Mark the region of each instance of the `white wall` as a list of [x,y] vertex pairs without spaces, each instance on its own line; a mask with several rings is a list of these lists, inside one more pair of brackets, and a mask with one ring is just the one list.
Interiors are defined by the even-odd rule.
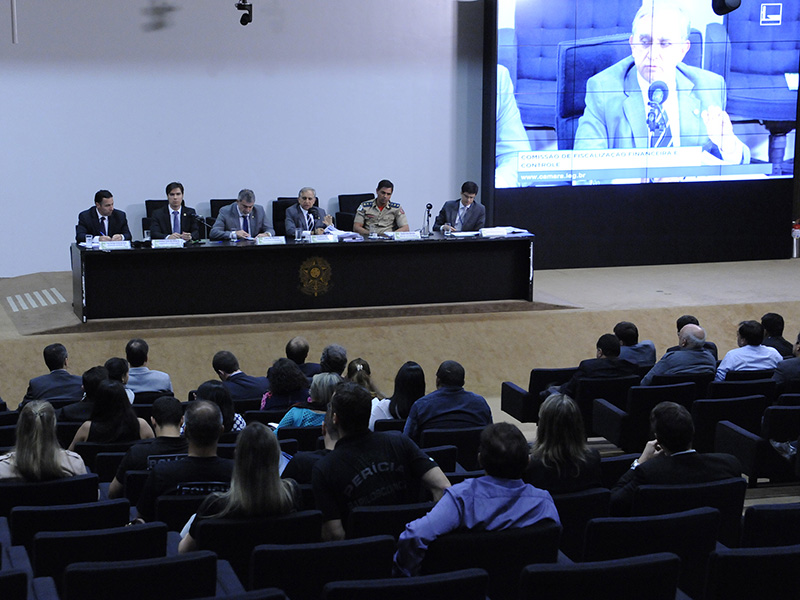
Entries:
[[[254,0],[254,23],[242,28],[233,0],[17,0],[19,44],[12,44],[9,4],[0,5],[0,197],[8,226],[0,241],[0,276],[69,269],[67,244],[73,241],[77,212],[91,206],[96,189],[111,189],[116,208],[126,211],[135,238],[140,237],[145,198],[165,198],[164,186],[174,179],[185,184],[187,204],[208,215],[208,199],[234,197],[241,187],[251,187],[262,205],[279,196],[293,195],[305,184],[316,188],[323,208],[334,211],[336,194],[373,191],[379,178],[391,178],[413,228],[422,226],[423,207],[457,197],[462,180],[480,180],[482,2],[450,0]],[[153,13],[154,6],[171,8],[162,23]]]

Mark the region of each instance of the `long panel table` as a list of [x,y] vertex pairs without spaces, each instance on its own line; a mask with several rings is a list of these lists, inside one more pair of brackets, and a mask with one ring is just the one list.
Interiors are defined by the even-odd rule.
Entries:
[[73,243],[71,247],[74,311],[84,322],[89,319],[315,309],[518,299],[532,301],[533,269],[533,236],[495,239],[442,239],[438,237],[419,241],[374,241],[326,243],[297,243],[288,240],[286,245],[258,246],[252,242],[213,242],[176,249],[86,250]]

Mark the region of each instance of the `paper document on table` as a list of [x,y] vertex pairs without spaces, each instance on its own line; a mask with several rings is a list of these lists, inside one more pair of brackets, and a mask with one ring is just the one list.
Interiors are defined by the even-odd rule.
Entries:
[[792,91],[798,91],[798,85],[800,77],[800,73],[785,73],[785,77],[788,88]]

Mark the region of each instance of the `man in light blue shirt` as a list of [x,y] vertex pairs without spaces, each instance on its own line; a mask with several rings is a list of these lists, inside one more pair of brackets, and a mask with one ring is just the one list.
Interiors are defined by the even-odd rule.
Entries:
[[173,392],[170,376],[167,373],[150,369],[146,366],[148,361],[149,345],[142,339],[136,338],[130,340],[126,346],[126,357],[130,366],[128,377],[127,388],[131,390],[134,394],[142,392]]
[[738,329],[737,340],[739,347],[731,350],[726,354],[717,369],[715,379],[717,381],[723,381],[729,371],[737,371],[775,369],[782,360],[781,354],[774,348],[763,345],[764,327],[757,321],[750,320],[741,322]]

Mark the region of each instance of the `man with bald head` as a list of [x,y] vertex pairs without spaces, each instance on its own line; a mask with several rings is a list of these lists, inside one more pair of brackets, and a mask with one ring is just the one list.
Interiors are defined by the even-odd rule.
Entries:
[[679,331],[679,345],[677,350],[668,351],[653,367],[642,380],[641,385],[645,386],[651,385],[654,375],[669,375],[715,373],[716,365],[716,360],[712,353],[704,347],[706,335],[705,330],[697,324],[687,324]]

